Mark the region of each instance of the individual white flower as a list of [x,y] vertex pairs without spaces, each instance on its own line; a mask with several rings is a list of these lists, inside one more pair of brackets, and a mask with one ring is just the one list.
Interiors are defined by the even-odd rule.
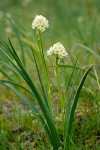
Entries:
[[35,29],[36,29],[42,32],[46,30],[46,28],[48,28],[49,27],[48,20],[44,17],[41,15],[36,15],[35,19],[32,21],[32,28]]
[[61,58],[65,56],[68,56],[68,54],[65,49],[63,45],[59,42],[55,44],[48,49],[50,50],[47,50],[47,56],[49,56],[53,54],[58,55],[59,58]]

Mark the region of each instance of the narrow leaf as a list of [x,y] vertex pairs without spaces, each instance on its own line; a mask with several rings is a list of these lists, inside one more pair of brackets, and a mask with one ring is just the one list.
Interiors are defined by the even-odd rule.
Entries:
[[71,111],[69,121],[67,132],[67,135],[65,141],[66,145],[65,143],[65,150],[66,150],[66,148],[69,150],[69,141],[71,132],[72,126],[73,121],[76,108],[80,93],[83,85],[89,72],[93,66],[93,65],[88,68],[90,69],[86,69],[88,70],[84,73],[83,78],[82,78],[78,88],[75,95],[74,100]]

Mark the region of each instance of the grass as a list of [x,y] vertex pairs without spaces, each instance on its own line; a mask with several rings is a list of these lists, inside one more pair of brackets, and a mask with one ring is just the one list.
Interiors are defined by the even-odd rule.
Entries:
[[[41,145],[41,149],[51,149],[49,143],[48,144],[43,128],[41,131],[41,125],[40,127],[35,117],[32,113],[30,109],[18,98],[16,97],[15,99],[15,95],[13,95],[7,98],[9,99],[4,101],[3,100],[2,105],[0,121],[0,148],[3,149],[30,149],[40,149],[40,143]],[[100,146],[99,140],[100,130],[99,120],[100,116],[99,117],[97,106],[99,107],[96,101],[100,100],[99,99],[95,94],[93,98],[91,99],[95,100],[90,106],[90,99],[87,95],[90,93],[84,93],[84,94],[87,99],[88,100],[83,100],[83,96],[82,96],[77,108],[72,132],[72,149],[80,149],[78,150],[84,149],[88,150],[91,149],[95,150],[95,149],[99,150]],[[60,116],[58,114],[55,119],[60,136],[62,136],[62,132],[60,120]]]
[[[41,128],[41,126],[39,126],[37,121],[36,120],[34,116],[32,116],[32,112],[28,110],[28,108],[24,106],[22,105],[24,104],[14,102],[14,104],[9,102],[10,101],[6,101],[6,106],[8,102],[8,104],[10,108],[6,108],[11,110],[5,110],[8,112],[4,112],[1,119],[0,118],[0,122],[2,122],[1,126],[0,124],[0,129],[2,129],[2,131],[0,133],[1,138],[0,139],[0,148],[3,149],[33,149],[38,148],[39,144],[41,143],[41,146],[42,148],[45,147],[44,142],[42,142],[40,141],[44,141],[46,139],[45,135],[43,131],[39,132],[39,131]],[[48,143],[46,143],[46,147],[48,147]],[[9,105],[13,105],[14,108],[13,108]],[[20,108],[17,108],[18,105],[20,105]],[[14,114],[11,113],[14,111]],[[22,109],[23,107],[23,111]],[[20,112],[21,110],[21,114]]]
[[[86,0],[82,2],[78,0],[74,1],[50,1],[38,0],[23,2],[11,0],[7,1],[5,0],[2,2],[0,2],[0,19],[3,24],[0,24],[1,31],[0,32],[0,39],[5,39],[9,36],[12,40],[17,51],[20,57],[24,63],[23,52],[23,48],[25,52],[25,64],[27,68],[31,75],[31,77],[35,79],[36,83],[40,89],[39,83],[34,65],[31,65],[33,61],[30,48],[31,42],[35,48],[35,38],[31,28],[31,22],[36,14],[41,14],[47,17],[50,22],[50,29],[44,33],[42,38],[44,50],[46,50],[51,44],[55,42],[60,41],[64,44],[69,54],[69,58],[64,60],[65,63],[72,66],[72,68],[80,50],[80,55],[76,67],[80,67],[80,65],[87,54],[89,54],[87,61],[86,59],[84,70],[87,65],[91,64],[95,64],[95,72],[92,68],[91,74],[86,81],[83,89],[82,89],[78,105],[76,111],[73,124],[72,132],[71,145],[70,149],[74,150],[92,150],[100,150],[100,108],[100,71],[99,67],[100,59],[99,61],[100,55],[99,49],[100,47],[99,41],[100,33],[99,29],[100,19],[100,2],[97,0]],[[37,121],[35,116],[22,100],[16,96],[9,90],[4,87],[0,86],[0,96],[1,94],[0,103],[0,149],[4,150],[9,149],[13,149],[17,150],[24,149],[30,150],[37,149],[51,149],[51,145],[48,141],[43,128]],[[54,119],[61,139],[62,139],[61,116],[59,112],[57,93],[57,84],[54,77],[52,75],[52,67],[48,68],[53,84],[51,81],[52,93],[52,97],[56,114]],[[67,82],[68,83],[71,72],[70,66],[65,71],[65,67],[62,66],[60,71],[63,75],[61,78],[62,81],[64,75],[66,80],[62,82],[61,86],[64,92],[64,90]],[[71,80],[68,93],[69,92],[73,83],[76,74],[78,70],[76,69]],[[12,78],[16,79],[16,76],[8,70],[7,74]],[[79,82],[77,81],[74,90],[74,94]],[[51,65],[51,60],[48,58],[47,63]],[[4,75],[0,74],[0,78],[4,79]],[[17,77],[17,81],[21,82],[23,85],[23,82]],[[10,14],[11,18],[10,20],[15,23],[12,24],[9,20]],[[24,90],[24,94],[29,97],[29,96]],[[1,59],[4,60],[3,56],[0,54]],[[2,64],[1,66],[4,72],[5,70]],[[79,78],[81,79],[82,75],[80,74]],[[36,59],[38,55],[36,52]],[[44,78],[41,70],[42,77]],[[37,104],[36,102],[36,106],[39,107]]]

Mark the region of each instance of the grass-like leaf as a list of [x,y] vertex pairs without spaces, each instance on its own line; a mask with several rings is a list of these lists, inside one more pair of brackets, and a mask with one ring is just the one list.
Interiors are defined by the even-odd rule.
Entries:
[[31,95],[34,100],[35,98],[35,97],[31,90],[27,88],[26,88],[17,82],[10,80],[0,80],[0,83],[9,83],[22,89]]
[[54,141],[53,140],[49,129],[45,121],[45,120],[39,112],[32,102],[24,95],[15,88],[14,87],[10,85],[5,82],[6,83],[2,82],[0,83],[9,88],[16,94],[21,98],[25,101],[24,102],[28,104],[28,105],[32,110],[35,114],[37,118],[41,123],[46,132],[47,135],[49,140],[50,140],[51,144],[54,145]]
[[71,132],[72,126],[73,121],[76,108],[80,93],[83,85],[89,72],[93,66],[93,65],[88,68],[90,69],[86,69],[88,70],[84,73],[83,77],[80,82],[79,86],[77,90],[74,98],[73,103],[71,110],[70,117],[68,123],[67,134],[65,138],[65,145],[64,143],[65,147],[64,149],[67,150],[65,149],[69,150],[69,141]]
[[16,62],[18,66],[18,67],[14,64],[9,56],[2,50],[1,50],[3,53],[17,70],[22,77],[25,81],[31,90],[34,94],[38,103],[39,104],[47,123],[52,136],[52,138],[56,139],[55,141],[55,145],[54,143],[53,147],[58,148],[60,145],[60,140],[57,132],[55,127],[52,115],[47,106],[43,98],[35,84],[31,79],[27,71],[26,70],[26,69],[20,60],[10,40],[9,39],[9,43],[11,47],[11,49],[7,44],[5,45],[7,49],[12,56]]
[[[84,60],[80,68],[77,73],[73,83],[71,87],[71,88],[68,99],[67,100],[67,105],[65,107],[65,117],[64,130],[64,139],[66,136],[67,132],[67,128],[69,120],[71,108],[71,102],[74,89],[76,82],[78,79],[79,75],[84,63],[85,63],[86,60],[88,55],[87,55]],[[75,70],[75,67],[74,68]]]
[[[74,67],[75,70],[79,70],[81,68],[79,66],[71,65],[67,65],[63,64],[65,65],[59,65],[58,67],[62,68],[66,68],[74,70],[73,69]],[[96,79],[95,75],[91,72],[89,72],[89,76],[93,78],[95,81]],[[81,70],[83,73],[87,70],[83,67],[82,66]]]
[[40,74],[39,68],[36,60],[33,48],[32,47],[32,52],[34,59],[35,63],[38,76],[41,88],[45,99],[46,103],[49,109],[48,101],[48,98],[45,90],[44,87]]
[[84,45],[80,44],[75,44],[78,46],[84,49],[88,52],[92,54],[95,58],[100,59],[100,55],[98,55],[95,51],[88,47]]
[[0,71],[7,79],[12,80],[10,77],[2,67],[0,67]]

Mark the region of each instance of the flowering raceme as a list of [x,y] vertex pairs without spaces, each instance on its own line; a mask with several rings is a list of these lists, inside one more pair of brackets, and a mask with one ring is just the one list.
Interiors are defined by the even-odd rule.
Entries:
[[41,15],[36,15],[35,19],[32,21],[32,28],[35,29],[39,30],[41,32],[45,31],[47,27],[48,28],[49,27],[48,20],[44,17]]
[[50,50],[47,50],[47,55],[49,56],[53,54],[58,55],[59,58],[61,58],[65,56],[68,56],[68,54],[65,50],[64,46],[59,42],[55,44],[48,49]]

